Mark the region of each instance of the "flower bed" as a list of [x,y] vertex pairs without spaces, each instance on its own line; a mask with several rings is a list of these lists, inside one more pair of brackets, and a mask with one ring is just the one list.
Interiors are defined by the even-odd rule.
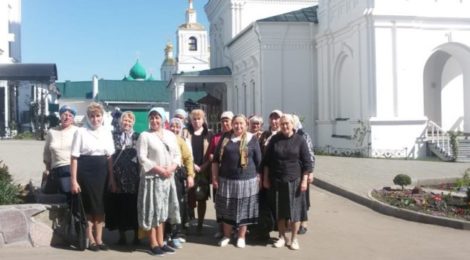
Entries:
[[372,196],[378,200],[396,207],[412,210],[431,215],[453,218],[470,221],[470,203],[468,197],[462,197],[454,196],[450,193],[437,193],[425,191],[426,190],[420,188],[408,189],[394,189],[387,187],[379,190],[372,190]]

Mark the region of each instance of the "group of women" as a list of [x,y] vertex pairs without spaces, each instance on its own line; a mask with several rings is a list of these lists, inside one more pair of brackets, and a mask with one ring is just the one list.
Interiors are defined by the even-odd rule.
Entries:
[[[217,219],[221,236],[218,244],[222,247],[230,244],[232,233],[237,234],[236,246],[242,248],[246,246],[245,238],[249,225],[260,226],[259,219],[264,214],[276,220],[279,237],[273,246],[282,247],[286,245],[295,250],[300,248],[297,238],[301,221],[307,221],[308,197],[306,192],[313,177],[314,156],[305,134],[301,135],[294,127],[300,124],[294,116],[275,110],[270,114],[270,130],[262,132],[263,119],[258,116],[247,117],[227,111],[221,114],[221,132],[213,136],[207,126],[205,112],[200,109],[191,110],[187,124],[185,110],[175,110],[175,117],[167,121],[164,108],[152,108],[148,113],[149,129],[140,134],[133,132],[135,118],[132,112],[123,112],[119,121],[119,128],[112,133],[103,126],[104,107],[97,103],[90,103],[82,128],[73,126],[74,110],[66,105],[59,110],[61,121],[60,126],[49,131],[44,150],[44,161],[49,174],[60,180],[67,178],[71,194],[81,194],[88,221],[87,235],[89,242],[88,249],[94,251],[107,250],[108,246],[102,240],[104,222],[110,230],[119,229],[119,244],[126,244],[125,230],[134,230],[134,243],[138,244],[143,233],[147,236],[152,254],[159,255],[174,253],[174,249],[182,247],[181,228],[188,228],[189,220],[197,218],[197,234],[203,233],[205,214],[212,184]],[[286,235],[289,226],[292,234],[289,240]],[[269,234],[275,227],[264,229]],[[165,122],[169,122],[169,129],[165,129]]]

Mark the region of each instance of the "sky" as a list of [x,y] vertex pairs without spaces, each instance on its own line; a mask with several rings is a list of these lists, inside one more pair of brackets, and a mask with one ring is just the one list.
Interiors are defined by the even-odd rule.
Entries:
[[[22,0],[22,21],[21,30],[22,52],[22,63],[56,63],[58,72],[58,83],[68,80],[75,81],[88,81],[96,74],[99,78],[120,80],[126,75],[137,60],[147,69],[147,74],[151,73],[155,79],[160,79],[160,67],[164,58],[164,50],[166,43],[170,40],[176,47],[176,33],[177,27],[185,22],[185,12],[188,5],[188,0]],[[204,9],[207,0],[194,0],[193,4],[197,14],[197,21],[203,25],[208,31],[208,24]]]

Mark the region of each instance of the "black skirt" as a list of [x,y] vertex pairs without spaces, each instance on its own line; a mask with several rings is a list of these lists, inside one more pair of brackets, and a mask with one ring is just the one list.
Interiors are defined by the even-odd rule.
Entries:
[[300,192],[300,178],[291,181],[288,182],[276,181],[273,182],[274,186],[274,207],[276,214],[275,214],[277,219],[286,219],[292,221],[292,222],[305,221],[307,220],[306,199],[306,192]]
[[108,169],[108,161],[106,156],[93,156],[81,155],[78,159],[77,176],[77,180],[80,186],[85,213],[91,215],[101,215],[105,213],[104,202],[104,194]]

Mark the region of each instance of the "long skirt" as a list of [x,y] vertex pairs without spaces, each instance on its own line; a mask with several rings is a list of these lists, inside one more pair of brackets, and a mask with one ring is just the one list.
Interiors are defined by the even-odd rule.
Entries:
[[277,220],[282,219],[286,219],[294,222],[303,221],[307,220],[305,205],[306,207],[306,193],[300,191],[300,178],[289,182],[275,181],[273,182],[274,186],[274,194],[272,194],[274,197],[274,206],[276,218]]
[[148,175],[141,176],[140,181],[137,205],[139,227],[145,230],[149,230],[154,227],[155,227],[168,220],[172,224],[176,224],[181,222],[175,182],[173,178],[164,178],[154,175],[146,174]]
[[104,196],[105,186],[108,169],[108,161],[106,156],[92,156],[82,155],[78,157],[77,176],[77,180],[80,186],[84,209],[87,215],[101,215],[105,214],[104,201]]
[[258,194],[259,188],[257,178],[254,178],[246,180],[236,180],[219,177],[219,185],[216,196],[215,204],[217,221],[236,226],[241,226],[253,224],[256,224],[258,220],[259,210]]

